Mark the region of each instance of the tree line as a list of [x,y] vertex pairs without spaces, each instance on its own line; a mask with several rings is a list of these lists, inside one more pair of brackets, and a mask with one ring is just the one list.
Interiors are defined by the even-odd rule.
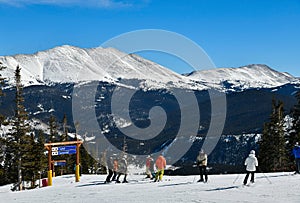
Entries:
[[[30,183],[29,189],[37,187],[37,180],[47,176],[48,164],[47,155],[44,146],[45,142],[59,142],[77,140],[76,133],[74,139],[68,135],[69,128],[66,114],[62,120],[60,130],[59,132],[59,124],[54,115],[50,115],[48,133],[42,130],[37,130],[32,127],[24,104],[25,100],[23,96],[23,86],[21,82],[21,70],[19,66],[17,66],[14,73],[15,85],[14,116],[10,118],[0,115],[0,126],[9,126],[9,130],[7,134],[0,138],[0,185],[15,183],[17,191],[23,189],[22,183],[26,182]],[[82,146],[80,149],[81,161],[81,172],[86,173],[94,173],[97,168],[97,163]],[[66,160],[66,166],[60,167],[55,167],[55,174],[74,174],[74,167],[76,160],[75,155],[62,155],[58,158]],[[2,90],[5,83],[5,79],[0,73],[0,96],[5,97],[5,95]],[[0,61],[0,71],[6,68]]]
[[259,142],[259,157],[260,169],[265,172],[286,171],[291,171],[295,170],[294,158],[292,152],[293,149],[296,142],[300,142],[300,91],[298,91],[295,96],[296,96],[297,102],[294,107],[290,113],[286,114],[284,108],[284,103],[273,98],[272,103],[272,111],[269,118],[269,121],[264,124],[263,130],[261,138]]

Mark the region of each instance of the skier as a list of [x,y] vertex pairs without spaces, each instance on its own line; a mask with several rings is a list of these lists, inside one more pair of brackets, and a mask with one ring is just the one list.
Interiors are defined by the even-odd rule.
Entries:
[[145,178],[150,178],[152,180],[154,177],[154,162],[153,158],[149,155],[146,160],[146,171],[147,177]]
[[293,154],[295,158],[296,164],[296,170],[295,174],[300,174],[300,147],[298,142],[297,141],[293,149]]
[[258,165],[258,161],[256,157],[255,156],[255,151],[253,150],[251,150],[249,156],[246,158],[245,163],[247,173],[243,183],[245,184],[243,185],[246,185],[248,180],[249,175],[251,174],[251,177],[250,182],[253,183],[254,183],[254,174],[256,170],[256,168]]
[[[205,151],[202,148],[199,152],[199,155],[197,157],[197,163],[196,161],[198,168],[199,166],[200,176],[200,180],[199,178],[198,182],[207,182],[208,178],[207,171],[207,154],[203,152]],[[203,175],[205,176],[205,180],[203,179]]]
[[112,181],[115,181],[118,174],[118,167],[119,169],[118,161],[117,157],[114,157],[113,162],[113,176]]
[[121,175],[124,175],[124,178],[122,183],[128,183],[127,178],[126,180],[127,176],[127,172],[128,174],[127,167],[127,161],[125,155],[120,161],[119,165],[118,174],[117,178],[116,183],[120,183],[120,180],[119,179]]
[[158,181],[162,181],[162,179],[164,174],[164,170],[166,166],[166,160],[161,154],[157,159],[155,164],[156,164],[157,173],[156,173],[154,182]]
[[108,175],[106,179],[105,183],[107,183],[111,182],[111,178],[113,175],[113,160],[114,162],[113,157],[110,157],[106,164],[107,165]]

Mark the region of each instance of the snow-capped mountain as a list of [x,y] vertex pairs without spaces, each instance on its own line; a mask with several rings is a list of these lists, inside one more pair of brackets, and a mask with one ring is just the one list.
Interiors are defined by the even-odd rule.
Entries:
[[[146,143],[149,148],[158,151],[172,140],[177,133],[180,125],[181,108],[177,99],[168,88],[178,87],[180,93],[193,92],[198,100],[201,126],[198,131],[199,138],[205,137],[210,127],[211,117],[216,115],[211,115],[211,95],[206,89],[213,88],[226,92],[226,124],[223,131],[224,138],[219,143],[217,149],[211,157],[211,163],[227,163],[241,165],[241,151],[246,152],[256,147],[255,136],[251,137],[245,142],[244,135],[261,134],[263,125],[268,120],[272,107],[272,99],[275,98],[284,102],[287,112],[292,109],[296,102],[295,94],[299,89],[300,84],[298,79],[286,73],[280,73],[264,65],[253,65],[237,68],[226,68],[198,71],[185,75],[178,74],[162,66],[133,54],[128,55],[112,48],[101,48],[85,49],[69,46],[63,46],[29,55],[20,55],[0,57],[0,61],[7,67],[1,74],[8,79],[10,84],[14,85],[14,72],[17,65],[21,67],[23,84],[27,86],[24,91],[25,106],[31,120],[35,119],[45,124],[49,122],[49,116],[53,115],[60,120],[66,115],[70,126],[70,132],[75,132],[72,109],[75,83],[79,81],[86,81],[97,80],[97,90],[92,103],[84,102],[80,104],[82,109],[94,109],[99,122],[99,129],[92,128],[87,135],[94,135],[101,130],[115,146],[120,147],[120,139],[123,140],[120,130],[134,124],[142,128],[148,128],[150,116],[149,109],[154,106],[162,107],[165,111],[168,119],[165,128],[155,142]],[[122,85],[129,88],[139,88],[130,102],[130,119],[116,116],[112,114],[112,94]],[[5,97],[0,97],[1,108],[0,113],[10,118],[14,115],[15,103],[15,88],[4,88]],[[202,144],[202,140],[196,140],[191,149],[181,158],[186,162],[192,162]],[[140,148],[140,141],[131,140],[128,145],[134,155]],[[184,105],[185,110],[194,111],[194,107],[188,101]],[[89,117],[80,121],[80,126],[88,126],[90,122]],[[94,82],[84,82],[79,85],[84,90]],[[95,136],[87,136],[93,140]],[[4,134],[6,129],[0,129]],[[232,170],[230,165],[228,171]],[[242,143],[252,143],[246,145]],[[143,144],[143,149],[147,149]]]
[[207,86],[224,89],[231,90],[238,89],[240,90],[252,88],[270,88],[284,85],[290,83],[299,83],[299,79],[287,73],[282,73],[272,69],[266,65],[260,64],[254,64],[250,65],[237,68],[223,68],[208,70],[196,71],[186,75],[188,77],[193,80],[200,82]]
[[238,91],[253,88],[270,88],[280,86],[289,83],[299,83],[299,79],[292,76],[287,73],[281,73],[274,70],[265,65],[250,65],[238,68],[225,68],[195,71],[189,74],[181,75],[153,62],[134,54],[127,54],[112,48],[104,48],[100,47],[96,48],[86,49],[65,45],[44,51],[38,52],[32,55],[25,55],[3,56],[0,59],[7,68],[3,71],[2,75],[9,79],[9,83],[13,83],[14,71],[18,64],[21,68],[22,79],[25,86],[37,84],[62,83],[72,83],[82,81],[89,81],[94,80],[143,88],[146,89],[156,89],[174,87],[189,89],[196,89],[200,90],[212,88],[218,89],[224,91]]
[[20,55],[0,57],[0,61],[8,67],[4,72],[3,75],[13,82],[14,70],[18,64],[21,68],[22,80],[26,86],[34,84],[42,84],[51,82],[58,83],[65,83],[96,80],[98,81],[117,82],[123,79],[134,79],[145,82],[144,86],[168,87],[168,84],[180,87],[190,88],[191,81],[187,78],[168,69],[150,61],[133,54],[127,54],[119,51],[113,48],[101,48],[83,49],[76,47],[65,45],[31,55]]

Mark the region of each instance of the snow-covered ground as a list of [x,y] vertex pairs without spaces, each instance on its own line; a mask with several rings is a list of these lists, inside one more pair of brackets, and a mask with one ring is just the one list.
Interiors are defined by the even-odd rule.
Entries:
[[202,183],[197,183],[199,176],[164,176],[164,181],[155,183],[143,180],[144,176],[140,175],[129,175],[127,184],[103,184],[106,175],[82,175],[80,182],[76,183],[73,175],[67,175],[53,178],[53,186],[18,192],[14,192],[10,191],[10,185],[0,187],[0,202],[73,202],[135,202],[202,202],[219,203],[233,202],[294,203],[300,202],[300,175],[291,175],[291,173],[270,173],[268,174],[257,174],[255,184],[248,186],[241,186],[245,174],[237,175],[210,175],[208,184]]

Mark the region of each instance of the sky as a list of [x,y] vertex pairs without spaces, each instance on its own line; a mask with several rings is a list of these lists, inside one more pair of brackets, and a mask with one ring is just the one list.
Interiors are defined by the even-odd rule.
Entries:
[[[19,54],[29,54],[66,44],[86,48],[97,47],[111,38],[127,32],[143,29],[161,29],[171,31],[185,36],[195,42],[202,47],[217,67],[238,67],[250,64],[265,64],[276,70],[300,77],[300,0],[188,0],[184,1],[168,0],[129,0],[125,1],[111,0],[0,0],[0,56]],[[184,73],[192,71],[191,67],[173,56],[154,52],[147,52],[140,55],[170,68],[179,73]]]

